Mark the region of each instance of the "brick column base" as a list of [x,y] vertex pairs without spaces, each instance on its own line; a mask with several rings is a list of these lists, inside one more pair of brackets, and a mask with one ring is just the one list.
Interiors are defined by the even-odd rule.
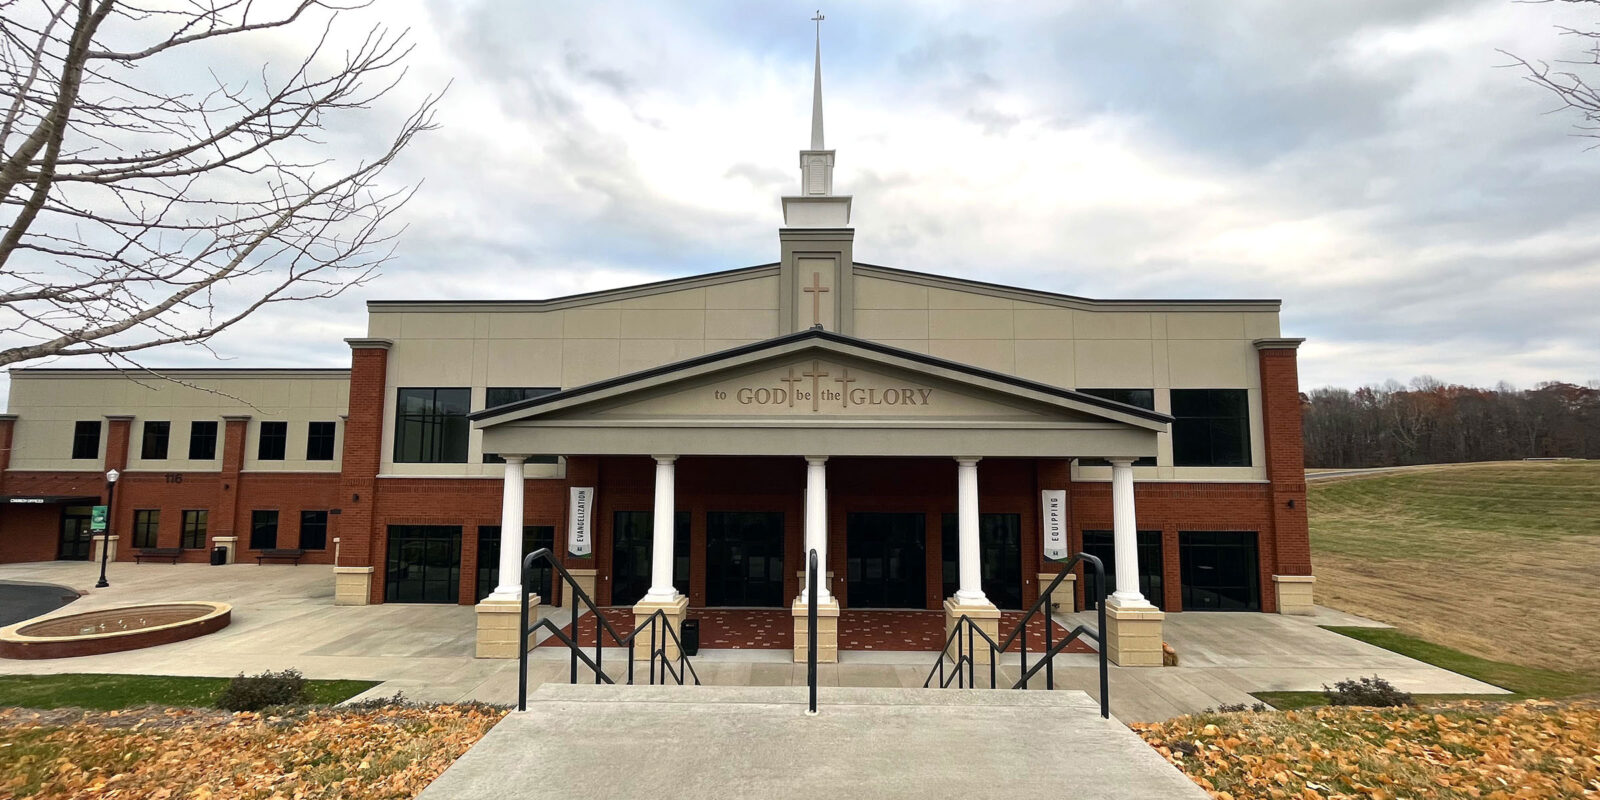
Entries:
[[[642,600],[633,607],[636,628],[645,623],[658,609],[665,614],[668,626],[672,629],[673,634],[680,635],[682,621],[686,616],[689,597],[680,595],[676,600],[663,602]],[[633,651],[635,660],[650,660],[650,631],[644,630],[635,638]],[[676,660],[679,656],[679,649],[673,638],[669,636],[665,643],[666,657],[670,660]],[[658,643],[664,634],[658,627],[656,635]]]
[[1108,660],[1117,665],[1125,667],[1162,667],[1164,662],[1163,655],[1162,624],[1165,614],[1154,607],[1122,608],[1114,601],[1108,600],[1106,608],[1107,618],[1105,635]]
[[[958,622],[963,617],[968,617],[976,623],[979,629],[998,643],[1000,611],[991,603],[986,603],[973,605],[961,604],[953,597],[944,600],[946,642],[948,641]],[[972,638],[972,656],[975,664],[986,665],[990,662],[990,649],[987,641],[973,633]],[[958,650],[954,642],[946,651],[947,656],[953,659],[957,656]],[[965,652],[966,635],[964,632],[960,652]]]
[[[345,566],[343,567],[334,567],[335,587],[335,597],[334,604],[338,606],[369,605],[371,586],[374,567]],[[230,546],[230,563],[232,550]]]
[[[838,620],[840,613],[840,606],[836,599],[818,603],[817,656],[818,663],[836,663],[838,659]],[[792,606],[794,639],[793,644],[793,660],[797,663],[807,663],[809,655],[809,605],[797,599]]]
[[1310,615],[1314,614],[1313,586],[1315,579],[1313,575],[1273,575],[1276,592],[1278,613],[1288,615]]
[[[512,659],[520,657],[519,644],[522,640],[521,627],[521,606],[518,600],[486,600],[475,605],[477,628],[475,656],[479,658]],[[536,617],[540,603],[537,594],[528,598],[530,622]]]

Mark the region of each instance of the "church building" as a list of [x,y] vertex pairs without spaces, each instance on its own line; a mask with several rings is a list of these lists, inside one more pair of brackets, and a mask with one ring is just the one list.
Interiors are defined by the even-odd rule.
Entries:
[[[599,605],[642,615],[662,608],[674,621],[725,608],[776,616],[804,632],[806,553],[820,555],[821,658],[849,649],[849,628],[880,609],[990,620],[1031,605],[1070,555],[1083,550],[1105,561],[1108,588],[1075,574],[1059,610],[1087,609],[1107,589],[1111,656],[1122,665],[1161,664],[1161,619],[1170,612],[1311,613],[1312,599],[1296,354],[1301,340],[1281,336],[1277,299],[1092,299],[857,261],[850,195],[835,192],[835,152],[824,144],[819,45],[810,144],[799,153],[799,193],[783,198],[775,262],[553,299],[369,301],[366,336],[351,339],[348,369],[171,369],[131,377],[110,369],[13,368],[9,413],[0,417],[0,562],[92,558],[106,545],[115,561],[207,562],[220,546],[228,562],[332,564],[336,604],[447,603],[477,606],[480,656],[513,658],[521,555],[550,547]],[[544,604],[567,602],[564,588],[543,570],[534,578]],[[91,531],[91,507],[109,503],[109,537]],[[804,638],[785,629],[775,645],[802,653]]]

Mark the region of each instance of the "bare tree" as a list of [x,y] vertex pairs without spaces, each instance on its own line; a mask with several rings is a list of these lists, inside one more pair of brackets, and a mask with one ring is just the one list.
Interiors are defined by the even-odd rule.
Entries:
[[[252,0],[149,0],[149,7],[116,0],[0,0],[0,95],[5,103],[0,128],[0,366],[47,356],[96,355],[131,366],[138,351],[169,344],[200,345],[268,304],[332,297],[369,279],[389,256],[396,232],[383,223],[410,197],[414,187],[381,187],[377,178],[418,133],[432,129],[437,96],[429,96],[359,163],[334,164],[319,136],[391,91],[402,77],[409,44],[376,26],[349,49],[328,46],[337,17],[361,6],[297,0],[264,16]],[[289,26],[301,29],[307,51],[291,64],[266,66],[242,84],[194,68],[197,61],[243,47],[254,33]]]
[[[1510,65],[1521,69],[1526,80],[1554,94],[1563,104],[1564,108],[1577,111],[1584,120],[1575,126],[1587,137],[1600,139],[1600,92],[1586,75],[1595,75],[1600,69],[1600,31],[1557,26],[1560,35],[1583,40],[1583,56],[1578,59],[1556,61],[1556,68],[1542,60],[1531,60],[1503,50],[1499,51],[1512,58],[1514,63]],[[1600,0],[1560,0],[1560,2],[1585,4],[1600,9]],[[1521,2],[1546,3],[1552,0],[1521,0]]]

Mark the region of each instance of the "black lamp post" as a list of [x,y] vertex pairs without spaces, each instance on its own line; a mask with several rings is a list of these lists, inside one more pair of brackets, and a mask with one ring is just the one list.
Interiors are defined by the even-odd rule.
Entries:
[[111,541],[112,523],[111,525],[115,485],[119,477],[118,471],[113,469],[105,473],[108,487],[107,500],[106,527],[102,532],[101,553],[101,565],[100,576],[95,588],[109,588],[109,583],[106,577],[107,562]]

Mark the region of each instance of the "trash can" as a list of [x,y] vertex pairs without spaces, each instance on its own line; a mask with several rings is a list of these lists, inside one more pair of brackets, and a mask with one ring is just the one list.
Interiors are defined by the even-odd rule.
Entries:
[[685,619],[681,624],[679,633],[680,643],[684,654],[692,657],[698,655],[700,636],[700,619]]
[[217,546],[212,549],[210,555],[210,564],[214,566],[225,565],[227,561],[227,548],[222,546]]

